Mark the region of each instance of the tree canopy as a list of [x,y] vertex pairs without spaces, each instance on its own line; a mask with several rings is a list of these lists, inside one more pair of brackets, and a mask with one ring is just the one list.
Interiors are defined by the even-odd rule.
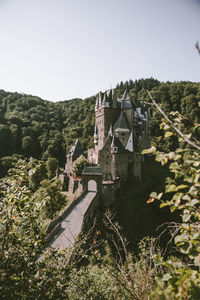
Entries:
[[[200,121],[200,83],[184,82],[163,82],[150,78],[118,83],[115,91],[120,97],[126,88],[132,96],[138,98],[149,106],[152,116],[150,123],[152,147],[142,153],[153,155],[166,171],[162,172],[153,164],[154,172],[147,166],[148,185],[131,181],[128,186],[129,199],[122,188],[115,209],[116,214],[115,218],[108,212],[104,213],[100,211],[96,214],[97,222],[90,230],[84,228],[84,234],[78,237],[76,245],[69,257],[67,251],[51,250],[45,252],[45,231],[49,220],[55,217],[68,203],[66,198],[59,192],[59,184],[53,176],[58,164],[63,165],[66,151],[78,137],[82,140],[85,150],[92,145],[93,137],[95,97],[52,103],[33,96],[6,92],[0,89],[0,177],[0,212],[0,294],[2,299],[152,299],[164,300],[183,299],[199,299],[200,273],[200,234],[199,230],[200,214],[200,163],[199,159]],[[169,232],[166,250],[160,242],[161,235],[156,239],[151,236],[141,240],[137,248],[137,257],[133,251],[133,246],[128,244],[121,227],[119,215],[123,213],[128,221],[129,230],[133,230],[129,221],[135,222],[140,218],[145,225],[148,211],[143,208],[150,205],[154,213],[150,215],[151,227],[154,219],[159,219],[162,211],[168,209],[173,216],[176,212],[179,219],[165,224]],[[81,157],[73,165],[74,171],[78,176],[87,160]],[[147,90],[167,117],[166,119],[153,105]],[[147,235],[151,235],[153,228],[144,228]],[[198,147],[193,147],[187,140],[192,140]],[[177,134],[177,129],[182,132],[182,135]],[[163,177],[167,177],[163,185]],[[151,190],[148,198],[146,194]],[[138,228],[141,234],[142,229]]]

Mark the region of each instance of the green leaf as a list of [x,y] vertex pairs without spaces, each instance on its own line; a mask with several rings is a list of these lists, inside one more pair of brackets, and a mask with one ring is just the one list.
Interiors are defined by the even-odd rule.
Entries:
[[152,192],[150,195],[151,198],[157,198],[157,193],[156,192]]
[[164,274],[162,278],[164,280],[162,281],[167,281],[171,278],[172,278],[171,274],[167,273],[165,274]]
[[189,202],[190,206],[193,206],[197,204],[198,203],[200,203],[200,201],[196,199],[192,199],[190,203]]
[[166,193],[174,192],[178,189],[176,189],[176,185],[174,184],[170,184],[172,185],[166,185],[165,190]]
[[156,152],[156,148],[154,146],[148,149],[144,149],[142,152],[142,154],[156,153],[154,152]]
[[173,132],[169,131],[167,131],[164,136],[166,138],[167,138],[173,135]]
[[186,214],[185,213],[182,217],[183,222],[188,222],[190,220],[191,216],[192,215]]
[[170,205],[169,202],[163,202],[160,204],[160,208],[162,208],[166,206],[169,206]]
[[176,188],[177,191],[183,189],[187,188],[189,186],[182,184],[180,186],[179,184]]

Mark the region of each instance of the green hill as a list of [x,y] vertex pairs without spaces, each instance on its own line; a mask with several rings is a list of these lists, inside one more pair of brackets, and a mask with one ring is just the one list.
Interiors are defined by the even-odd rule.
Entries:
[[[0,158],[6,157],[15,154],[46,160],[49,156],[57,158],[62,167],[65,162],[65,154],[77,138],[81,139],[85,152],[93,143],[94,113],[95,96],[83,100],[79,99],[68,100],[55,103],[43,100],[38,97],[16,93],[11,93],[0,90]],[[200,135],[200,128],[193,125],[200,122],[200,83],[185,82],[163,83],[152,78],[133,81],[130,80],[124,83],[122,82],[116,86],[115,94],[120,96],[127,87],[130,96],[137,97],[146,103],[150,102],[146,90],[150,90],[156,101],[160,104],[164,111],[168,114],[172,111],[179,111],[184,117],[183,123],[186,128],[195,138],[199,139]],[[150,106],[152,113],[152,117],[150,123],[152,143],[161,149],[176,148],[178,141],[173,137],[168,139],[167,143],[162,139],[163,133],[159,126],[161,119],[161,115]],[[3,168],[8,160],[2,164],[0,175],[4,174]]]

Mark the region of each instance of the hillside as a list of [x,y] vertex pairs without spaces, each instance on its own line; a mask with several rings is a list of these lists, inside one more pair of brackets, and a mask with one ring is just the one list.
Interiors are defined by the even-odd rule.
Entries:
[[[0,157],[16,153],[37,158],[44,158],[51,156],[58,158],[61,164],[63,161],[63,156],[65,152],[73,143],[76,138],[80,138],[85,149],[92,145],[92,140],[94,121],[94,109],[95,97],[91,97],[84,100],[76,99],[54,103],[43,100],[41,98],[17,93],[11,93],[0,90]],[[200,83],[182,82],[169,83],[171,82],[162,83],[152,78],[121,83],[116,86],[116,95],[121,95],[126,87],[129,91],[129,94],[147,102],[149,98],[145,89],[151,90],[156,101],[161,104],[166,113],[170,113],[170,111],[178,111],[184,115],[184,121],[186,125],[196,137],[200,134],[200,128],[192,128],[193,124],[199,122],[200,118],[200,109],[198,104],[200,100]],[[151,124],[151,134],[153,138],[160,136],[161,132],[158,125],[160,121],[160,117],[157,112],[153,112],[153,116]]]
[[[0,177],[0,189],[1,207],[0,214],[1,222],[0,231],[1,247],[0,294],[3,299],[145,299],[181,299],[199,299],[200,288],[199,261],[199,166],[199,152],[190,148],[172,132],[166,136],[160,128],[161,116],[150,104],[146,89],[150,90],[154,98],[179,128],[199,140],[200,135],[200,98],[200,83],[185,82],[163,83],[151,78],[117,84],[116,93],[120,96],[127,87],[131,96],[137,97],[149,105],[152,116],[150,123],[152,145],[156,146],[158,150],[171,153],[154,153],[163,166],[154,161],[154,155],[145,156],[142,183],[131,176],[124,186],[119,190],[115,204],[110,208],[115,217],[101,211],[96,212],[97,224],[91,229],[85,228],[86,235],[80,235],[75,247],[70,254],[64,251],[60,252],[53,249],[40,261],[37,256],[44,252],[46,221],[56,216],[67,203],[67,199],[60,193],[59,184],[53,177],[57,166],[55,158],[59,160],[60,166],[64,166],[66,150],[74,143],[75,138],[81,138],[85,151],[93,144],[94,110],[95,97],[52,103],[33,96],[0,91]],[[178,223],[167,224],[171,237],[164,232],[159,245],[151,236],[157,236],[165,228],[155,231],[160,224],[176,220],[178,215]],[[178,111],[175,116],[170,114],[172,110]],[[7,176],[3,177],[11,166]],[[166,252],[166,243],[169,251]],[[20,159],[26,157],[26,161]]]
[[[37,97],[15,93],[9,93],[2,90],[0,92],[0,158],[10,156],[14,154],[22,155],[25,157],[33,157],[39,159],[46,159],[50,156],[58,159],[61,166],[65,164],[65,157],[66,151],[73,143],[75,139],[80,138],[85,149],[92,145],[92,138],[94,122],[94,106],[95,98],[93,97],[84,100],[78,99],[56,103],[45,101]],[[0,175],[5,174],[6,164],[10,164],[10,159],[5,159],[2,163],[2,171]]]

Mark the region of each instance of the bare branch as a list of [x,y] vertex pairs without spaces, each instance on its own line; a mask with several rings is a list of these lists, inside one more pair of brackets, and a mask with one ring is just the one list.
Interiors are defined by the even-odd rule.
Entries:
[[197,148],[195,149],[200,150],[200,146],[199,146],[195,143],[193,142],[184,135],[178,128],[173,125],[173,123],[164,112],[158,105],[153,98],[150,92],[147,89],[147,92],[149,96],[152,101],[152,102],[157,109],[169,123],[170,125],[177,134],[183,138],[185,142],[194,148]]
[[126,242],[121,235],[116,225],[112,222],[111,214],[108,210],[105,215],[106,218],[112,229],[118,237],[120,239],[124,252],[125,256],[127,257],[128,255],[126,247]]

